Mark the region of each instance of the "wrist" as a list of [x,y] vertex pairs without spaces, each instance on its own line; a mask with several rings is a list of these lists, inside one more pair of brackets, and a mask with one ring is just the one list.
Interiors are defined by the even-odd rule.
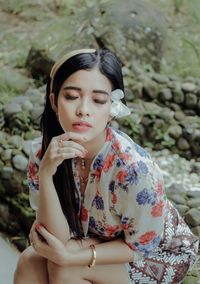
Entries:
[[65,258],[65,264],[71,266],[86,266],[91,265],[91,264],[93,260],[93,253],[90,247],[86,248],[82,248],[82,249],[71,252],[68,252],[66,257]]
[[47,173],[49,172],[44,169],[39,169],[38,173],[39,179],[45,178],[46,179],[53,179],[53,175],[49,173]]

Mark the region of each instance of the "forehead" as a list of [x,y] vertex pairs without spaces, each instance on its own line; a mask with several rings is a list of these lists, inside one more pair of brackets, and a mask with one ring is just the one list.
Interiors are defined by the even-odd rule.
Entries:
[[90,90],[99,89],[104,90],[108,92],[111,92],[112,90],[112,85],[109,79],[105,76],[96,68],[94,69],[84,70],[80,70],[74,73],[67,78],[64,82],[62,86],[62,88],[69,86],[75,86],[80,88],[83,90]]

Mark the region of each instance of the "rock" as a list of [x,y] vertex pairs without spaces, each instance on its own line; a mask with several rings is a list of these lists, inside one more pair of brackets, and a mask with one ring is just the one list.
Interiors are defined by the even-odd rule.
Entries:
[[187,93],[192,92],[194,92],[196,88],[196,85],[195,84],[190,82],[185,82],[187,83],[183,83],[182,86],[181,85],[183,91]]
[[196,115],[196,111],[192,109],[185,109],[184,112],[186,116],[195,116]]
[[185,219],[187,223],[194,227],[200,225],[200,211],[195,208],[193,208],[189,210],[185,216]]
[[31,102],[27,100],[27,101],[24,102],[22,106],[22,109],[28,111],[32,110],[33,108],[33,104]]
[[199,280],[200,280],[198,273],[196,272],[191,271],[190,273],[189,271],[181,283],[182,284],[199,284]]
[[125,94],[126,102],[130,102],[134,101],[135,97],[135,92],[132,92],[129,88],[125,88]]
[[163,102],[170,101],[172,98],[172,94],[170,89],[168,88],[164,88],[166,89],[162,89],[159,94],[159,99]]
[[174,111],[180,111],[181,109],[179,105],[175,103],[172,102],[168,103],[170,102],[166,102],[166,105],[172,109]]
[[197,108],[200,112],[200,100],[199,98],[197,105]]
[[[38,74],[44,78],[49,74],[50,68],[58,55],[62,55],[71,50],[83,47],[96,47],[101,46],[117,52],[118,56],[127,68],[132,68],[132,66],[137,64],[142,65],[147,64],[152,66],[154,70],[159,71],[160,67],[160,63],[166,42],[167,30],[167,23],[163,14],[157,7],[143,0],[126,0],[123,2],[119,0],[115,0],[108,3],[96,3],[96,5],[90,5],[85,9],[78,13],[77,12],[69,17],[62,17],[58,21],[54,21],[49,25],[45,26],[43,30],[34,38],[33,47],[29,54],[27,61],[26,66],[30,68],[31,73],[34,78],[38,78]],[[46,45],[51,46],[55,45],[55,39],[54,34],[56,34],[56,48],[44,49]],[[48,40],[45,39],[44,34],[49,34]],[[72,42],[71,36],[76,34]],[[63,42],[67,42],[67,45],[63,45]]]
[[163,109],[162,107],[161,113],[160,111],[159,116],[165,120],[165,121],[169,123],[170,119],[171,121],[174,116],[174,113],[176,113],[168,108],[164,107]]
[[4,161],[7,161],[11,159],[12,155],[12,150],[11,149],[7,149],[3,151],[2,151],[1,155],[1,159]]
[[200,198],[193,198],[189,200],[188,199],[187,205],[191,208],[196,208],[200,207]]
[[111,127],[116,128],[114,129],[119,129],[119,123],[117,121],[113,120],[111,122]]
[[24,141],[22,147],[23,152],[27,155],[25,156],[28,156],[29,158],[31,147],[31,145],[32,141],[30,140],[26,140],[28,141]]
[[28,140],[32,140],[36,138],[41,136],[41,132],[39,130],[35,130],[33,129],[31,130],[26,132],[24,136],[25,139]]
[[21,96],[14,97],[12,100],[12,102],[20,105],[21,106],[28,100],[26,95],[19,95]]
[[182,135],[182,128],[178,125],[171,125],[168,130],[169,135],[174,138],[177,139]]
[[45,79],[47,79],[47,74],[49,74],[52,66],[53,66],[54,62],[47,54],[45,50],[38,50],[34,48],[31,48],[28,55],[26,62],[26,66],[28,70],[30,70],[31,73],[33,78],[42,80],[41,79],[43,76],[45,82]]
[[196,95],[191,93],[187,93],[185,96],[185,106],[190,109],[196,108],[197,104],[197,97]]
[[[88,11],[87,13],[94,28],[95,37],[99,37],[106,47],[119,51],[117,52],[122,61],[145,63],[150,64],[155,70],[159,70],[160,60],[161,59],[166,37],[166,24],[165,19],[156,8],[156,6],[150,5],[147,2],[139,0],[127,0],[123,3],[119,0],[112,2],[108,5],[101,5],[92,11]],[[100,11],[104,11],[103,18],[100,14]],[[113,45],[114,41],[116,45]]]
[[187,140],[182,137],[180,137],[177,142],[177,147],[181,150],[186,150],[190,148],[190,146]]
[[145,81],[143,84],[143,95],[146,97],[148,97],[152,99],[156,99],[158,95],[158,87],[156,83],[154,81],[148,80],[149,81]]
[[195,79],[193,77],[189,76],[188,75],[185,79],[186,82],[189,83],[194,83],[195,85]]
[[[132,86],[131,87],[132,92],[131,90],[131,95],[128,94],[130,94],[130,90],[128,93],[127,101],[132,101],[130,102],[134,101],[134,98],[142,98],[143,96],[143,84],[140,82],[135,83],[131,82]],[[126,98],[126,95],[125,96]]]
[[[4,88],[5,92],[4,90],[5,93],[6,89],[10,97],[11,93],[14,94],[24,93],[27,89],[29,87],[33,85],[33,80],[25,74],[23,74],[21,73],[19,68],[7,67],[4,63],[4,67],[2,64],[1,73],[1,83]],[[3,90],[2,88],[1,96],[2,95],[4,95]]]
[[44,105],[45,97],[41,92],[36,89],[29,89],[28,91],[27,89],[26,95],[30,101],[33,105],[37,104],[38,105]]
[[3,179],[8,179],[12,178],[12,176],[14,172],[13,168],[11,167],[6,166],[4,167],[3,167],[1,171],[1,175]]
[[19,149],[23,148],[22,147],[23,141],[24,141],[22,137],[18,135],[13,135],[12,137],[11,135],[8,141],[10,145],[11,144],[14,148]]
[[194,234],[200,238],[200,226],[198,226],[191,228],[191,229],[193,233]]
[[178,194],[172,194],[172,196],[171,194],[169,198],[176,204],[178,204],[185,205],[186,203],[186,201],[184,197]]
[[41,114],[43,113],[44,108],[40,106],[36,107],[31,111],[31,116],[32,120],[34,123],[35,124],[39,125],[40,121]]
[[168,82],[167,87],[174,91],[174,90],[179,89],[180,91],[181,87],[181,83],[176,79],[177,80],[171,80],[171,77],[169,76],[170,81]]
[[186,212],[190,209],[188,206],[181,204],[176,204],[175,206],[181,215],[182,216],[184,216]]
[[160,74],[153,74],[152,79],[158,83],[163,84],[168,84],[169,82],[169,78],[167,76]]
[[9,213],[9,209],[8,205],[4,204],[0,204],[0,218],[1,222],[3,222],[7,223],[9,219],[10,214]]
[[181,111],[175,111],[174,116],[175,119],[179,121],[181,121],[185,119],[185,114]]
[[183,128],[183,136],[186,140],[190,142],[194,141],[195,136],[195,132],[193,128],[189,127],[185,128]]
[[200,191],[187,191],[187,193],[186,193],[189,198],[200,198]]
[[[200,171],[200,162],[193,162],[195,163],[191,163],[191,171],[195,173],[198,173],[199,175]],[[199,196],[200,198],[200,194],[199,192]]]
[[177,81],[177,83],[180,79],[181,78],[176,75],[172,75],[174,74],[170,75],[169,74],[169,79],[172,81]]
[[22,109],[20,105],[16,103],[10,103],[6,105],[4,109],[4,111],[5,117],[9,117],[11,115],[18,113],[22,111]]
[[167,188],[166,187],[166,191],[167,195],[172,196],[170,195],[177,194],[181,194],[186,193],[186,190],[183,184],[174,182]]
[[173,90],[173,101],[178,104],[182,104],[183,103],[185,99],[184,94],[180,88],[175,88],[177,89]]
[[14,156],[12,160],[13,164],[14,167],[18,170],[22,171],[26,171],[27,169],[28,162],[27,158],[22,155],[18,155]]

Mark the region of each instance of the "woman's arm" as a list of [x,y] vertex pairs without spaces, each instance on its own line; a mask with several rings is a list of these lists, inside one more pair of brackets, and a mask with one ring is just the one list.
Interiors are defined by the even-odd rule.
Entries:
[[84,142],[83,138],[78,136],[78,134],[69,132],[71,133],[65,133],[52,139],[41,161],[39,168],[39,205],[37,215],[37,221],[45,227],[51,233],[65,244],[70,239],[70,235],[69,226],[67,221],[63,213],[59,199],[53,182],[53,176],[56,172],[58,167],[65,159],[69,159],[78,156],[82,156],[85,150],[83,146],[72,140]]
[[37,213],[37,221],[45,227],[51,233],[65,244],[67,243],[67,242],[70,238],[70,233],[68,223],[65,217],[61,208],[60,202],[54,185],[53,182],[53,178],[50,176],[43,173],[40,173],[39,178],[39,205]]
[[[65,245],[60,241],[53,235],[48,232],[43,226],[37,224],[34,231],[33,229],[32,239],[33,245],[35,249],[40,255],[57,264],[63,266],[88,266],[92,261],[93,254],[91,248],[88,246],[91,244],[95,244],[96,252],[96,265],[109,264],[114,264],[125,263],[129,262],[134,261],[134,253],[128,246],[123,239],[119,239],[111,241],[106,242],[102,242],[98,239],[84,239],[81,241],[72,239]],[[40,235],[45,239],[45,242],[41,240]]]
[[[116,239],[118,240],[109,241],[101,243],[95,245],[96,253],[96,265],[117,264],[131,262],[134,260],[134,254],[133,252],[124,241],[123,239]],[[68,254],[66,262],[67,264],[68,265],[86,266],[91,263],[92,259],[92,252],[91,248],[87,247],[88,248],[83,248],[79,250],[74,251],[72,255],[71,256],[70,260],[68,260]],[[66,248],[67,250],[67,245]]]

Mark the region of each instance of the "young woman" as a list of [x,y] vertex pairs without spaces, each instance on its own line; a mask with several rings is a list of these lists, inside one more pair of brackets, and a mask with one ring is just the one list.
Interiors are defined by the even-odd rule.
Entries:
[[82,49],[73,51],[62,58],[53,66],[47,86],[46,105],[41,119],[42,139],[37,139],[33,142],[28,171],[28,178],[30,189],[30,201],[33,208],[37,210],[36,220],[32,227],[30,234],[31,245],[21,255],[15,274],[15,284],[43,284],[47,283],[56,284],[87,284],[170,283],[179,283],[196,259],[198,248],[198,241],[168,200],[164,192],[162,175],[158,167],[147,152],[124,133],[109,127],[109,123],[113,117],[121,117],[129,114],[129,109],[125,106],[123,81],[120,62],[114,54],[107,50]]

